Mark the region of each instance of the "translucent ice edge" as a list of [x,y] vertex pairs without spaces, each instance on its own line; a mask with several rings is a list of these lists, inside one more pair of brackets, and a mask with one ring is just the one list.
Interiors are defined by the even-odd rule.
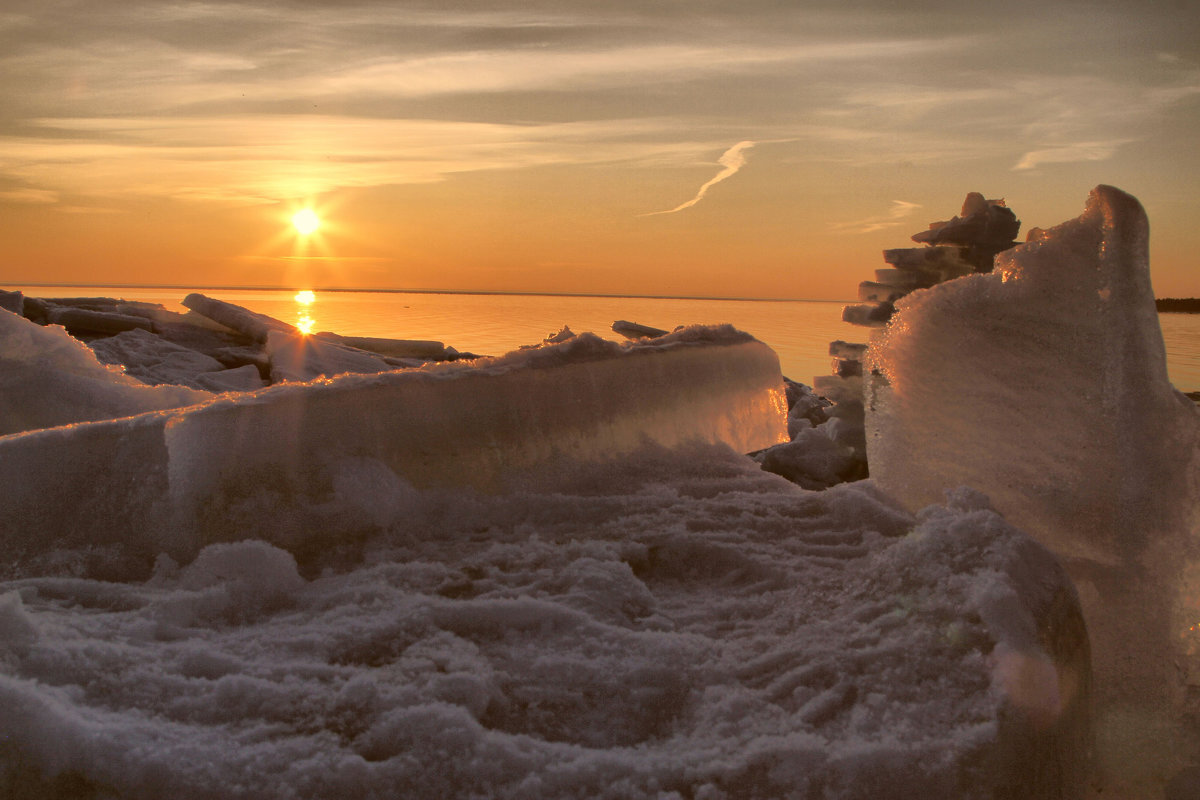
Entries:
[[589,334],[491,359],[369,375],[348,375],[225,397],[198,405],[0,437],[0,505],[8,510],[0,526],[3,542],[19,551],[40,549],[55,543],[134,541],[170,536],[161,547],[180,554],[193,553],[200,542],[244,535],[243,522],[266,497],[291,499],[285,506],[299,510],[261,534],[283,546],[329,530],[331,522],[361,493],[351,476],[370,462],[375,474],[421,486],[460,486],[496,491],[531,467],[551,461],[615,457],[648,441],[671,447],[689,441],[721,443],[743,453],[786,441],[786,403],[778,359],[770,347],[728,326],[695,326],[648,343],[613,343]]

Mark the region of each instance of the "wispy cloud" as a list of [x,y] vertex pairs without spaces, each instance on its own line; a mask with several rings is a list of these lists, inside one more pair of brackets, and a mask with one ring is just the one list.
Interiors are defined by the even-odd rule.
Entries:
[[545,166],[672,162],[689,149],[666,138],[679,122],[668,118],[531,125],[425,120],[369,120],[355,117],[260,115],[195,118],[54,119],[34,120],[33,135],[5,139],[4,172],[26,187],[11,190],[20,194],[0,200],[34,202],[60,194],[99,197],[136,194],[240,204],[278,201],[345,188],[437,182],[457,173]]
[[1104,161],[1113,157],[1119,146],[1130,140],[1116,140],[1112,141],[1092,141],[1049,147],[1026,152],[1014,166],[1014,171],[1032,170],[1045,163],[1065,163],[1095,161]]
[[0,202],[4,202],[28,204],[52,204],[58,202],[59,196],[55,191],[33,188],[18,188],[0,191]]
[[651,216],[678,212],[696,205],[706,194],[711,187],[737,173],[746,164],[746,157],[744,153],[755,145],[755,141],[742,141],[725,151],[717,162],[723,167],[718,174],[701,186],[694,197],[672,209],[649,213],[641,216]]
[[834,233],[843,234],[864,234],[895,227],[901,224],[904,219],[912,215],[922,205],[902,200],[893,200],[888,213],[854,221],[832,224],[831,229]]

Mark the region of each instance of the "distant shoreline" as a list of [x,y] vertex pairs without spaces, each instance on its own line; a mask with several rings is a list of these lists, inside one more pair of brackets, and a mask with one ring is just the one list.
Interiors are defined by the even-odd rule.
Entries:
[[1155,300],[1157,312],[1165,313],[1200,313],[1200,298],[1160,298]]

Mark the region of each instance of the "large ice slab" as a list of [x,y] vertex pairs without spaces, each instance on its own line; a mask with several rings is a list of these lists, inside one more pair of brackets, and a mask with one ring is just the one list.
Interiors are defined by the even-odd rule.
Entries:
[[[451,486],[498,490],[524,471],[550,461],[612,458],[651,441],[667,447],[691,441],[720,442],[744,453],[786,441],[786,404],[778,360],[772,349],[729,326],[688,328],[648,344],[616,344],[588,334],[496,359],[279,386],[174,412],[0,437],[0,505],[8,512],[0,522],[0,539],[13,551],[38,551],[64,543],[121,541],[146,528],[159,531],[164,548],[179,554],[193,553],[199,541],[240,538],[255,508],[287,498],[286,509],[269,530],[253,531],[278,543],[295,544],[312,536],[336,539],[346,517],[369,512],[371,497],[360,497],[348,476],[368,462],[417,486]],[[75,492],[108,500],[84,510],[61,507]],[[105,448],[130,454],[108,471],[97,462]],[[75,447],[92,456],[72,461]],[[79,524],[90,513],[90,525]]]
[[1102,185],[1092,192],[1082,216],[1051,229],[1030,231],[1028,243],[999,255],[993,274],[969,276],[913,293],[897,303],[898,313],[883,336],[873,342],[868,357],[884,376],[867,385],[868,452],[871,474],[881,487],[914,509],[936,499],[946,487],[964,484],[983,490],[1005,516],[1063,557],[1081,589],[1094,646],[1101,703],[1100,747],[1113,779],[1146,788],[1160,772],[1196,757],[1187,741],[1196,733],[1176,726],[1184,708],[1185,683],[1200,680],[1194,656],[1200,609],[1188,582],[1194,581],[1200,497],[1200,411],[1169,384],[1149,273],[1147,216],[1135,197]]
[[945,487],[966,483],[985,490],[1001,512],[1063,554],[1115,565],[1146,548],[1156,531],[1181,529],[1184,509],[1192,505],[1187,478],[1196,448],[1197,410],[1169,384],[1148,267],[1146,217],[1137,200],[1108,186],[1095,189],[1082,216],[1049,231],[1032,230],[1029,243],[999,256],[995,273],[961,278],[911,295],[897,304],[901,314],[871,349],[869,357],[886,378],[869,399],[869,455],[872,473],[886,489],[915,508],[936,500]]

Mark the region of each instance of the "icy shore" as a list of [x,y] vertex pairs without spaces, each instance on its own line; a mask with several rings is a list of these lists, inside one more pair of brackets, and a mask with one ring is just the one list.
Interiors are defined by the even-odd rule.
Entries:
[[[86,347],[73,354],[57,334],[6,313],[0,331],[11,342],[30,330],[61,349],[44,351],[38,362],[43,375],[76,377],[73,411],[111,412],[114,386],[132,416],[67,425],[0,437],[0,503],[10,512],[0,523],[0,535],[13,553],[33,557],[50,547],[134,541],[189,559],[202,543],[240,538],[260,525],[260,507],[274,507],[269,529],[254,533],[286,547],[320,546],[344,535],[347,520],[381,517],[371,492],[379,480],[499,490],[533,466],[553,461],[616,457],[648,441],[669,447],[690,441],[722,442],[744,453],[784,441],[786,408],[777,358],[769,348],[732,328],[691,328],[646,344],[616,344],[588,334],[495,358],[425,369],[339,377],[217,397],[188,393],[195,405],[137,414],[149,398],[178,406],[180,387],[132,386],[92,361],[91,372],[84,370]],[[6,397],[11,416],[24,419],[45,406],[38,394]]]
[[914,517],[862,482],[813,493],[786,482],[740,454],[786,439],[784,385],[772,351],[731,328],[692,328],[635,345],[571,336],[498,359],[296,383],[219,397],[175,387],[137,386],[60,332],[2,312],[5,356],[25,364],[26,392],[5,395],[27,424],[41,387],[66,387],[50,410],[68,424],[0,436],[1,531],[8,555],[0,603],[0,793],[12,796],[223,797],[419,797],[774,797],[799,792],[817,796],[1071,797],[1079,791],[1086,767],[1089,651],[1074,591],[1055,559],[966,490]]

